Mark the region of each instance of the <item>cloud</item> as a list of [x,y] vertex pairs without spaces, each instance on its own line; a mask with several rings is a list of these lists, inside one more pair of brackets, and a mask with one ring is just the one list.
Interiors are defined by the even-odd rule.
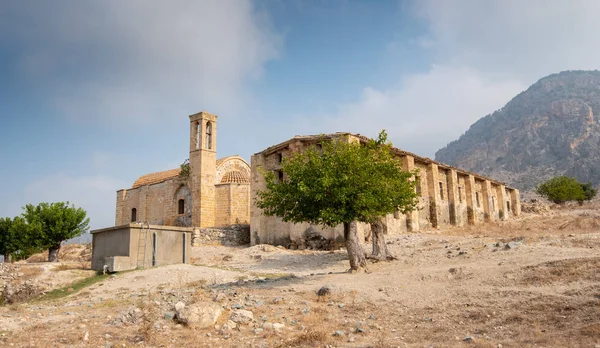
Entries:
[[402,80],[401,87],[394,90],[381,91],[370,87],[364,89],[359,100],[354,103],[340,105],[338,111],[332,115],[319,115],[319,122],[299,122],[297,127],[309,133],[348,131],[374,137],[385,127],[395,146],[426,156],[433,156],[434,151],[460,135],[477,119],[493,110],[501,107],[509,99],[525,87],[517,81],[494,82],[479,72],[466,68],[452,68],[435,65],[429,73],[409,76]]
[[1,40],[14,41],[18,51],[21,70],[33,81],[44,84],[51,96],[51,103],[61,113],[75,119],[120,121],[114,124],[129,125],[137,121],[175,118],[205,109],[232,115],[251,99],[246,87],[248,83],[260,78],[265,63],[278,55],[280,39],[274,32],[266,15],[257,11],[249,0],[229,1],[200,1],[184,0],[172,1],[110,0],[101,2],[83,1],[64,1],[19,3],[0,11],[0,32],[8,33]]
[[366,86],[354,102],[338,105],[336,112],[320,115],[307,121],[299,119],[297,128],[315,133],[337,131],[352,131],[374,137],[381,128],[386,128],[394,145],[422,155],[433,156],[435,151],[456,139],[476,120],[502,107],[511,99],[537,80],[549,74],[565,70],[584,69],[597,69],[600,58],[600,46],[596,44],[600,33],[600,23],[596,17],[600,10],[600,2],[588,1],[554,2],[542,1],[502,1],[452,0],[446,1],[427,0],[414,3],[412,9],[417,17],[423,19],[426,32],[408,40],[433,63],[426,72],[396,76],[397,85],[387,89]]
[[454,0],[443,1],[427,0],[415,2],[416,13],[426,21],[429,32],[429,38],[435,43],[434,47],[435,60],[441,64],[465,66],[491,74],[501,74],[523,79],[532,82],[546,75],[564,70],[583,69],[597,69],[600,58],[600,48],[597,44],[597,39],[600,34],[600,23],[597,19],[597,15],[600,11],[600,2],[583,0],[567,1],[556,1],[534,0],[529,1],[511,0],[496,1]]
[[54,174],[44,177],[30,183],[24,188],[23,203],[23,207],[26,203],[37,204],[40,202],[51,202],[68,201],[76,206],[86,210],[91,221],[90,224],[92,229],[114,226],[114,217],[116,194],[118,188],[127,187],[126,183],[109,176],[104,175],[76,176],[63,172]]

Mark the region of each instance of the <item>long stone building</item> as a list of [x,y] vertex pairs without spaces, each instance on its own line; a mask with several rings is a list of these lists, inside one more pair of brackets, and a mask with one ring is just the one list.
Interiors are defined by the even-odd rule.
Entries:
[[[427,230],[452,225],[460,226],[477,224],[486,221],[505,220],[520,215],[519,191],[495,180],[401,150],[394,147],[394,152],[401,162],[404,170],[411,171],[418,168],[416,191],[419,195],[418,210],[405,214],[397,212],[386,217],[389,233],[399,233],[409,231]],[[343,242],[343,229],[341,225],[335,228],[325,228],[304,223],[300,224],[285,223],[280,218],[265,216],[259,208],[252,204],[250,215],[251,244],[301,245],[306,238],[316,233],[327,239]],[[343,137],[348,141],[367,142],[367,138],[358,134],[344,133],[336,133],[327,135],[311,136],[297,136],[253,155],[251,159],[251,200],[257,199],[257,192],[266,188],[266,183],[261,171],[274,171],[276,176],[283,179],[284,175],[280,168],[282,159],[294,153],[302,151],[309,146],[319,146],[320,141]],[[357,224],[359,235],[368,232],[369,227],[365,224]]]
[[189,117],[190,124],[189,175],[181,175],[181,168],[143,175],[134,182],[131,188],[117,191],[115,226],[119,226],[135,222],[146,222],[152,225],[160,225],[186,227],[213,227],[249,222],[250,202],[250,167],[244,159],[237,155],[216,159],[217,130],[217,116],[203,111]]

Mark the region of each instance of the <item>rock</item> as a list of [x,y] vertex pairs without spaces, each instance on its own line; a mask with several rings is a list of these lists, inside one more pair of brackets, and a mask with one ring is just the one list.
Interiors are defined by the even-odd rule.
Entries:
[[473,337],[471,336],[466,336],[466,337],[462,339],[462,341],[467,342],[473,342]]
[[253,321],[254,320],[252,311],[242,310],[236,310],[231,314],[230,319],[232,321],[239,324],[247,324]]
[[237,326],[237,325],[234,321],[230,320],[229,320],[223,325],[222,329],[227,331],[228,330],[232,330],[236,328]]
[[350,336],[348,340],[348,342],[354,342],[355,340],[356,339],[352,336]]
[[164,313],[164,319],[169,321],[174,319],[174,318],[176,314],[176,313],[172,311],[168,311]]
[[83,339],[83,341],[88,341],[89,339],[89,333],[87,330],[84,334]]
[[338,308],[344,308],[345,305],[343,303],[339,303],[341,304],[338,304]]
[[216,302],[222,302],[226,300],[227,298],[227,296],[223,293],[219,293],[212,299]]
[[505,244],[504,248],[505,250],[514,249],[523,244],[520,242],[512,241],[506,244]]
[[253,330],[255,334],[258,334],[263,332],[263,329],[261,328],[256,328]]
[[175,311],[181,311],[184,307],[185,309],[185,303],[184,303],[180,301],[176,303],[174,307],[175,309]]
[[273,323],[273,328],[275,331],[279,331],[283,329],[284,327],[285,329],[285,325],[281,323]]
[[188,305],[176,313],[177,322],[191,327],[200,328],[206,328],[214,325],[218,319],[222,312],[222,308],[218,305],[213,303],[194,303],[196,304]]
[[345,331],[343,330],[338,330],[334,332],[333,335],[334,336],[338,337],[343,336],[345,335]]
[[264,322],[262,328],[265,330],[269,331],[273,330],[273,323],[268,322]]
[[231,305],[231,309],[241,309],[245,307],[242,304],[236,303]]
[[317,295],[320,297],[324,296],[331,295],[333,290],[331,286],[329,285],[324,285],[317,291]]

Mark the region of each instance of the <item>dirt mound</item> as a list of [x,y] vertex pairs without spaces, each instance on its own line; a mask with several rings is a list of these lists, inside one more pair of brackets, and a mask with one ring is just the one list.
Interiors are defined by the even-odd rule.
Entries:
[[600,228],[600,216],[596,216],[588,214],[581,214],[573,220],[565,223],[560,226],[559,229],[564,229],[566,228],[582,230],[592,230]]
[[[69,244],[61,246],[61,248],[58,257],[59,261],[87,262],[91,262],[92,252],[92,247],[91,243],[87,244]],[[26,260],[28,263],[32,263],[45,262],[48,260],[48,251],[44,251],[44,252],[33,255]]]

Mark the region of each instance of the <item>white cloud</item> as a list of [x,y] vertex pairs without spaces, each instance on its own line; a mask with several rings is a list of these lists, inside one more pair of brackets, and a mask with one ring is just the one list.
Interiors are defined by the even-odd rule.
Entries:
[[340,106],[339,111],[332,115],[321,115],[318,122],[304,122],[297,127],[310,133],[344,131],[349,131],[375,137],[381,129],[385,128],[395,146],[426,156],[433,156],[434,151],[459,136],[475,121],[482,116],[502,106],[509,99],[525,87],[517,81],[493,82],[479,72],[466,68],[454,68],[434,66],[429,73],[409,76],[402,81],[401,87],[395,90],[381,91],[368,87],[364,89],[360,98],[357,102]]
[[167,1],[113,0],[100,2],[82,1],[58,1],[50,3],[21,3],[0,13],[0,32],[10,33],[19,45],[26,44],[21,53],[21,66],[32,78],[50,81],[54,104],[62,113],[73,118],[118,120],[126,125],[139,121],[180,117],[204,109],[219,113],[233,114],[247,102],[250,97],[245,88],[246,83],[260,77],[265,63],[277,56],[280,38],[275,35],[265,14],[257,12],[249,0],[194,1],[190,0]]
[[502,107],[511,99],[537,80],[549,74],[567,70],[599,68],[600,50],[597,40],[600,35],[600,21],[596,20],[600,9],[600,1],[530,1],[426,0],[414,3],[415,14],[424,20],[429,32],[411,40],[433,63],[428,72],[397,76],[398,86],[387,89],[365,87],[356,102],[339,105],[337,112],[319,116],[318,120],[298,121],[298,128],[310,132],[353,131],[374,137],[381,128],[386,128],[394,145],[421,155],[433,156],[436,151],[465,132],[474,121]]
[[23,201],[22,207],[27,203],[36,204],[43,202],[53,202],[68,201],[73,204],[86,210],[91,221],[90,225],[92,229],[114,226],[114,216],[116,197],[116,189],[126,187],[126,183],[108,176],[101,175],[83,176],[76,176],[63,172],[41,178],[27,185],[24,190]]
[[559,1],[533,0],[528,1],[514,0],[492,1],[464,0],[450,0],[444,1],[426,0],[415,3],[417,13],[427,22],[431,37],[436,43],[436,61],[446,64],[467,66],[487,73],[505,74],[532,82],[546,75],[564,70],[587,69],[597,69],[600,58],[600,47],[597,43],[600,32],[600,23],[597,19],[597,15],[600,11],[600,2],[589,0]]

